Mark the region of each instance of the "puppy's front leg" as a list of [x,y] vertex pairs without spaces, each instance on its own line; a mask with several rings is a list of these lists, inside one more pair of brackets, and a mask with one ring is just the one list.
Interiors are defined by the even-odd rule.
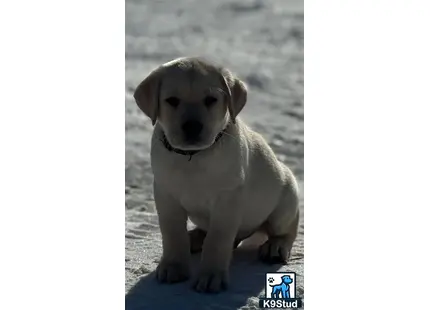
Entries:
[[157,211],[159,218],[159,224],[162,236],[163,253],[162,258],[156,270],[156,277],[161,282],[172,283],[184,281],[189,278],[189,257],[190,259],[189,240],[186,227],[187,217],[186,212],[179,203],[154,183],[154,195]]
[[194,283],[194,289],[199,292],[218,292],[228,286],[228,271],[234,243],[239,228],[241,217],[241,211],[232,194],[228,194],[229,197],[224,197],[218,201],[211,212],[210,221],[210,226],[203,245],[200,270]]

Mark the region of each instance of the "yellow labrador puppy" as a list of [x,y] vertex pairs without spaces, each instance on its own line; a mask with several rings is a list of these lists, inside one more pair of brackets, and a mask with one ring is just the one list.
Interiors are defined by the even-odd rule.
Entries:
[[[152,121],[155,126],[152,141],[151,158],[154,177],[154,195],[162,235],[163,255],[156,271],[157,279],[161,282],[173,283],[189,279],[189,264],[190,253],[202,250],[200,269],[193,286],[198,292],[217,292],[227,287],[229,264],[233,249],[240,241],[261,230],[267,234],[267,241],[259,248],[259,255],[262,261],[270,263],[281,263],[287,260],[297,233],[299,218],[297,183],[291,171],[279,161],[264,139],[245,125],[237,116],[247,102],[247,91],[245,85],[229,71],[201,58],[190,57],[177,59],[162,65],[148,75],[137,88],[134,95],[137,105]],[[196,229],[187,232],[187,217],[196,225]]]

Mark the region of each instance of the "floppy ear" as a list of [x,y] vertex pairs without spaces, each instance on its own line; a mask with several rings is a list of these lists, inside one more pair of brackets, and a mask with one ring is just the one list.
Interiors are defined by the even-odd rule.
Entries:
[[152,120],[152,124],[155,125],[157,118],[158,114],[159,96],[159,92],[161,81],[161,69],[159,68],[150,73],[143,81],[139,84],[134,93],[134,98],[139,108]]
[[223,75],[223,79],[225,83],[227,93],[228,101],[228,108],[231,119],[234,124],[235,122],[235,118],[243,108],[246,103],[247,99],[247,89],[245,84],[239,79],[226,70],[224,70]]

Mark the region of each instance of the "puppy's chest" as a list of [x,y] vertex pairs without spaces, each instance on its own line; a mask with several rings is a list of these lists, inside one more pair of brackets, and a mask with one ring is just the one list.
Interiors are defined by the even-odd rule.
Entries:
[[209,209],[215,202],[219,193],[222,188],[222,184],[215,178],[205,175],[188,174],[187,176],[173,176],[169,185],[170,190],[175,197],[181,204],[185,208],[190,212],[193,211],[200,211],[203,209]]
[[225,178],[219,171],[213,171],[209,169],[197,169],[185,169],[177,167],[169,167],[172,169],[162,169],[156,177],[163,181],[163,185],[181,204],[185,208],[190,212],[195,211],[202,211],[202,209],[210,209],[215,202],[221,191],[227,189],[228,185]]
[[193,157],[190,162],[187,157],[175,154],[167,153],[168,160],[161,160],[157,157],[152,157],[152,165],[155,181],[161,185],[166,190],[189,212],[211,209],[223,192],[232,190],[240,184],[242,175],[236,165],[229,164],[228,160],[222,156],[210,156],[211,154],[205,156]]

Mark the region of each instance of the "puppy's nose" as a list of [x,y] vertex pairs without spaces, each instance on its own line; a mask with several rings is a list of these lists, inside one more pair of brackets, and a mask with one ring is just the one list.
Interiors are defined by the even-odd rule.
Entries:
[[182,124],[182,129],[184,132],[186,137],[190,139],[196,139],[200,134],[203,128],[203,124],[199,121],[193,120],[188,120]]

